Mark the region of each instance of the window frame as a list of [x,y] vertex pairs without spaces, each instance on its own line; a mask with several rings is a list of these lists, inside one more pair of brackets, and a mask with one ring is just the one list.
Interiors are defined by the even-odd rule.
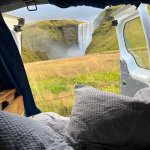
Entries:
[[115,19],[118,21],[118,25],[116,27],[120,52],[120,60],[126,62],[126,66],[125,66],[128,72],[132,78],[136,80],[147,84],[150,85],[150,70],[142,68],[137,65],[133,56],[127,51],[124,41],[123,31],[125,23],[140,16],[142,23],[144,27],[144,31],[146,36],[146,39],[149,40],[147,44],[149,49],[150,49],[150,34],[149,30],[150,26],[150,17],[148,14],[146,7],[147,7],[146,4],[141,4],[138,9],[134,6],[127,6],[126,9],[115,14],[114,15]]
[[146,43],[146,45],[148,56],[149,60],[148,58],[149,64],[150,66],[150,55],[148,46],[147,42],[147,38],[145,33],[144,28],[142,24],[142,20],[141,20],[140,16],[136,16],[138,17],[132,18],[130,19],[125,22],[123,29],[123,36],[124,42],[127,52],[131,54],[135,61],[137,66],[144,69],[150,70],[150,68],[143,67],[139,65],[135,56],[130,52],[126,42],[125,36],[125,32],[127,23],[128,23],[135,20],[139,18],[142,26],[145,39]]

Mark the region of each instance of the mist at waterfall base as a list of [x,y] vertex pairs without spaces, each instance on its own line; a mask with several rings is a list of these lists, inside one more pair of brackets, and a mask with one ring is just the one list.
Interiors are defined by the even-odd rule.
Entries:
[[47,51],[48,57],[50,59],[58,59],[65,58],[69,58],[81,56],[84,54],[79,50],[79,48],[78,44],[75,44],[70,47],[69,48],[64,45],[55,42],[55,44],[51,44],[51,48]]

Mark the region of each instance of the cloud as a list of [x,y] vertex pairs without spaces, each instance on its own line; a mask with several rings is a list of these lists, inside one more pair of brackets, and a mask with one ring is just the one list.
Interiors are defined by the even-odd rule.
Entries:
[[10,12],[9,13],[9,14],[24,18],[26,19],[26,22],[31,23],[36,22],[42,20],[52,20],[69,19],[85,21],[90,21],[94,19],[101,11],[101,9],[90,7],[84,6],[72,7],[64,9],[58,7],[53,5],[48,4],[46,5],[42,5],[38,6],[38,10],[33,12],[29,11],[25,8],[23,8]]

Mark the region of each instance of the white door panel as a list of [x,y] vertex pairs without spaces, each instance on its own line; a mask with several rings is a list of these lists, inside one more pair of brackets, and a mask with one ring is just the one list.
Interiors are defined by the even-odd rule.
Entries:
[[[127,6],[123,9],[115,13],[115,19],[118,20],[118,24],[116,28],[117,32],[118,39],[120,51],[120,55],[121,55],[120,59],[127,68],[127,71],[124,70],[121,64],[121,86],[122,90],[126,90],[126,92],[123,91],[122,94],[132,96],[136,93],[128,94],[130,90],[134,88],[138,90],[140,90],[139,89],[150,85],[150,50],[150,23],[149,14],[147,9],[147,5],[142,4],[138,9],[132,6]],[[134,23],[131,22],[134,21],[135,19],[135,25],[133,29],[136,30],[132,31],[131,29],[129,25],[127,24],[134,24]],[[141,26],[140,31],[137,30],[139,29],[136,24],[140,19],[141,23]],[[131,35],[132,39],[128,36],[124,35],[131,32],[132,32]],[[145,47],[140,47],[143,43],[141,42],[145,41]],[[142,33],[143,34],[139,34],[143,36],[139,37],[138,38],[138,32]],[[133,45],[136,46],[133,49],[132,42],[133,41],[134,41]],[[138,39],[136,45],[135,45],[136,39],[137,38]],[[135,85],[135,83],[136,81],[138,85]],[[129,43],[130,47],[127,47]],[[135,49],[138,47],[139,45],[139,49]],[[134,84],[130,83],[134,81]],[[133,90],[134,93],[137,90]],[[143,32],[143,33],[141,31],[142,28]],[[134,33],[135,32],[135,35],[134,37]],[[124,39],[127,38],[128,37],[128,39]],[[145,57],[144,55],[145,52]],[[127,77],[128,74],[128,79]],[[135,87],[130,87],[133,86]]]

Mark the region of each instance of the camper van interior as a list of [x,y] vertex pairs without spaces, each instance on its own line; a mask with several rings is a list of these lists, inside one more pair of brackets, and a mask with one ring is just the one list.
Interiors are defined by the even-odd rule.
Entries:
[[81,0],[1,0],[0,5],[0,109],[0,150],[104,150],[150,150],[150,65],[150,0]]

